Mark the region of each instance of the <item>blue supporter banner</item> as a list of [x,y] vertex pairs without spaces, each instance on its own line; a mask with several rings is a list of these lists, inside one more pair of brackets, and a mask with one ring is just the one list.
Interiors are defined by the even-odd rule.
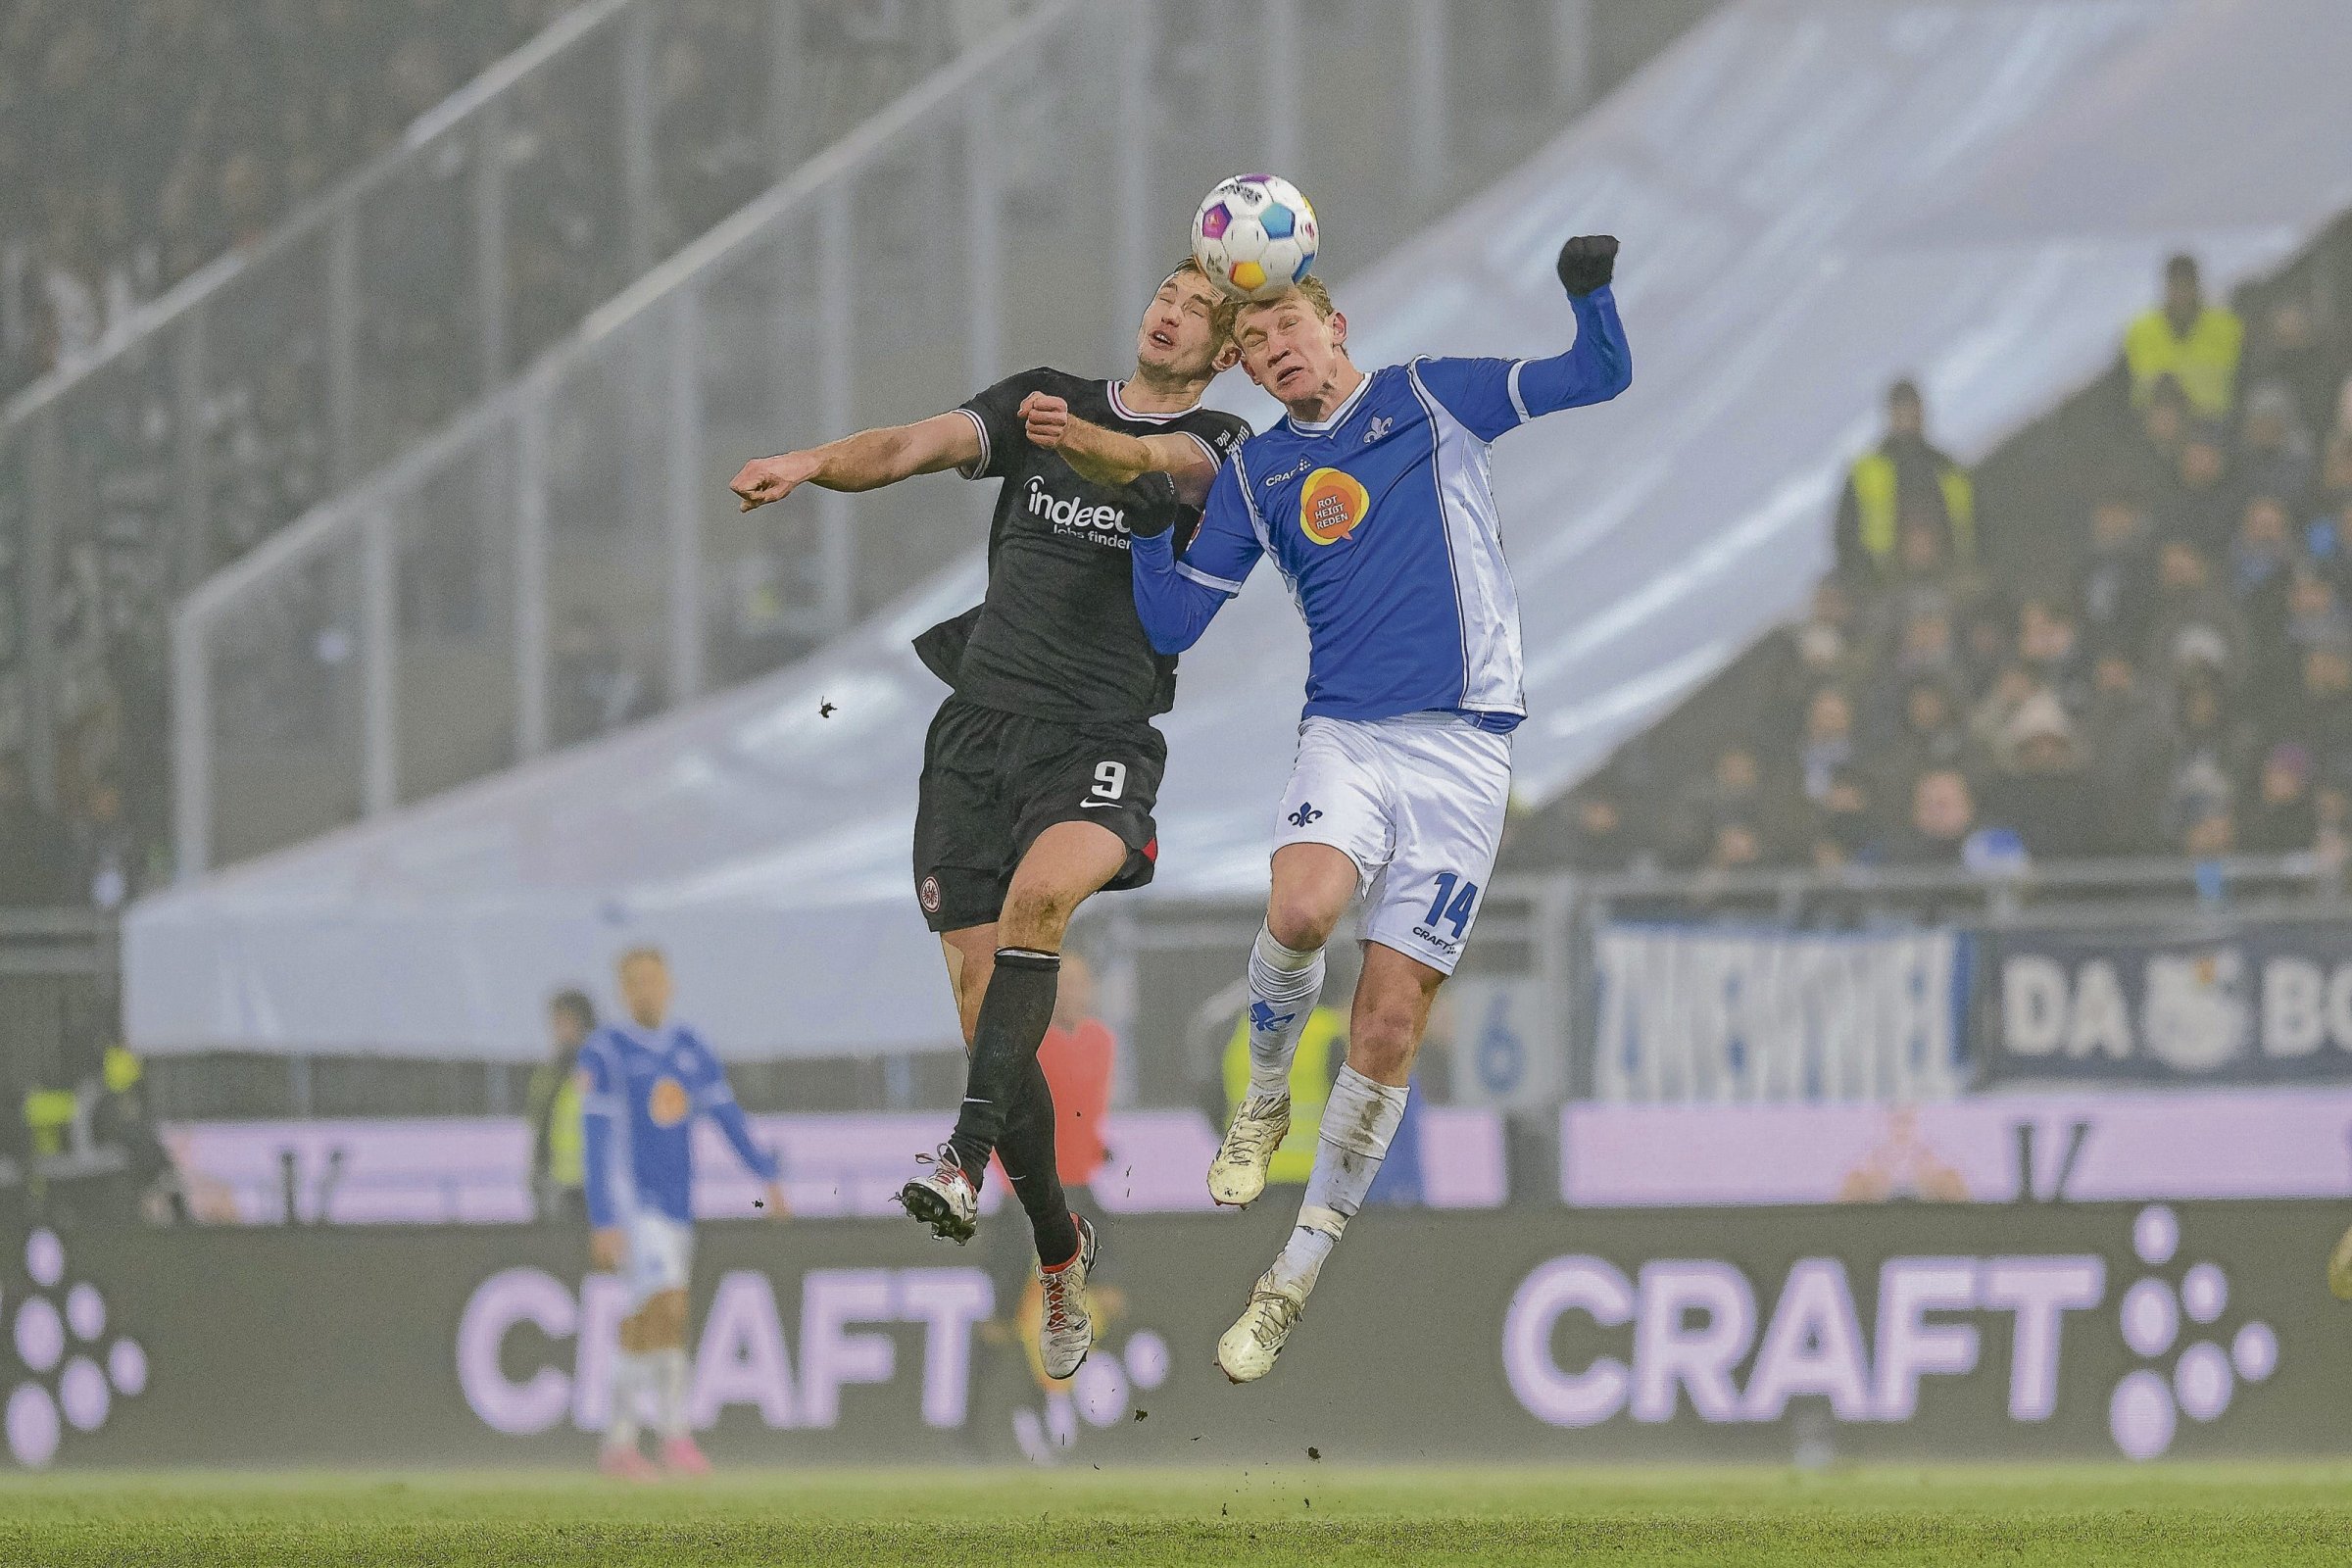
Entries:
[[2273,1083],[2352,1078],[2352,925],[2337,920],[2234,924],[2227,928],[1999,933],[1989,935],[1984,991],[1976,1013],[1977,1057],[1982,1079],[2160,1083]]
[[1950,929],[1857,933],[1619,923],[1598,930],[1593,943],[1594,1053],[1592,1095],[1602,1102],[1681,1102],[1940,1101],[1959,1094],[1968,1080],[1964,1029],[1972,937]]

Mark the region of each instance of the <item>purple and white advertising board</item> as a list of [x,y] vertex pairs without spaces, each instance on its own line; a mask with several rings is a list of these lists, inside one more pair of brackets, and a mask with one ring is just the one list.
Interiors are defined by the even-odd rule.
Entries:
[[1569,1104],[1561,1115],[1560,1193],[1566,1203],[1590,1207],[1711,1204],[1799,1204],[1913,1199],[1984,1202],[2352,1197],[2352,1089],[2241,1090],[1996,1094],[1929,1104]]
[[[286,1219],[290,1177],[293,1219],[303,1223],[509,1224],[531,1219],[529,1128],[515,1117],[177,1122],[162,1129],[198,1218],[217,1223],[272,1224]],[[803,1218],[896,1215],[894,1196],[911,1171],[913,1155],[936,1145],[949,1119],[941,1112],[761,1115],[751,1118],[756,1136],[779,1152],[792,1212]],[[1218,1130],[1197,1109],[1112,1111],[1104,1134],[1109,1158],[1088,1187],[1085,1200],[1112,1214],[1208,1210],[1205,1171],[1218,1146]],[[1492,1108],[1416,1105],[1413,1120],[1417,1205],[1444,1208],[1497,1208],[1507,1198],[1502,1121]],[[714,1129],[704,1123],[695,1130],[697,1214],[707,1219],[750,1216],[760,1191]],[[983,1186],[984,1213],[1003,1202],[1002,1182]]]

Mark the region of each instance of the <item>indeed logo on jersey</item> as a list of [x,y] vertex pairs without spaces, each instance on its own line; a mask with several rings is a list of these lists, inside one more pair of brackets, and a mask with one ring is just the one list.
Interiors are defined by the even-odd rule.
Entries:
[[1029,513],[1051,523],[1055,530],[1093,538],[1103,544],[1125,546],[1130,532],[1122,508],[1102,504],[1089,505],[1055,496],[1045,489],[1042,477],[1033,475],[1027,481]]
[[1324,466],[1309,473],[1300,491],[1299,525],[1306,538],[1318,546],[1329,546],[1348,536],[1367,514],[1369,508],[1369,493],[1354,477],[1339,469]]

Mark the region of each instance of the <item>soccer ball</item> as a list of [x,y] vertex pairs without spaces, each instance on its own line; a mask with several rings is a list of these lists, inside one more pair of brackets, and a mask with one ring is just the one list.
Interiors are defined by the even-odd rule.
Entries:
[[1209,278],[1228,295],[1245,300],[1272,299],[1309,273],[1318,249],[1318,233],[1314,209],[1290,181],[1273,174],[1237,175],[1219,182],[1200,205],[1193,225],[1193,255]]

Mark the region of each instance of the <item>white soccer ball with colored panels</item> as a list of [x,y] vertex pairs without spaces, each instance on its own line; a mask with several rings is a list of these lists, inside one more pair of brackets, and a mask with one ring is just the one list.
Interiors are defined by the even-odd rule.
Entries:
[[1220,182],[1200,205],[1193,226],[1193,255],[1211,280],[1232,297],[1249,300],[1270,300],[1309,274],[1318,250],[1318,233],[1314,210],[1293,183],[1278,176],[1259,173],[1233,176]]

